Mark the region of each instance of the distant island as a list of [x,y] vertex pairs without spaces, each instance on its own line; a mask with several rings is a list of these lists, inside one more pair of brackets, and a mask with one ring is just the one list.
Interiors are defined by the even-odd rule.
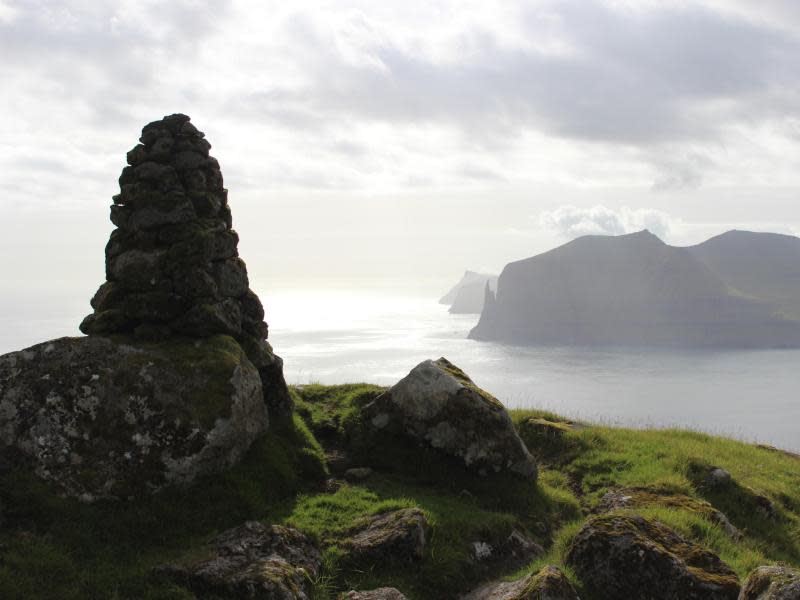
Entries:
[[467,270],[457,284],[439,300],[440,304],[450,305],[449,312],[453,314],[481,314],[483,307],[487,282],[492,291],[497,289],[498,276],[480,273]]
[[499,278],[497,292],[485,291],[486,299],[478,325],[468,334],[471,339],[527,344],[761,348],[800,347],[800,238],[780,234],[730,231],[692,247],[672,247],[645,229],[636,233],[618,236],[584,236],[545,253],[506,265]]

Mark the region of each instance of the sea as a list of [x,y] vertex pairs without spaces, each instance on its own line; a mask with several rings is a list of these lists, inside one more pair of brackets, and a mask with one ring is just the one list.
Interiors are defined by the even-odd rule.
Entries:
[[[509,408],[536,408],[549,410],[573,419],[609,425],[642,428],[680,427],[737,438],[800,452],[800,350],[699,350],[607,349],[568,347],[526,347],[466,339],[469,331],[476,324],[479,315],[453,315],[433,297],[390,294],[368,290],[291,290],[262,295],[270,325],[270,341],[284,361],[284,373],[290,384],[365,382],[391,386],[422,360],[445,357],[463,369],[478,385],[491,392]],[[48,310],[40,310],[38,302],[14,303],[14,311],[7,307],[0,319],[0,354],[64,335],[78,335],[77,324],[89,308],[82,303],[51,303]]]

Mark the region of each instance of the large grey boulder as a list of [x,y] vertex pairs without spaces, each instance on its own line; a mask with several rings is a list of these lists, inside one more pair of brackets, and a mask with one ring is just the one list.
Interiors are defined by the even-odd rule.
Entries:
[[467,467],[483,475],[507,471],[524,478],[535,479],[537,474],[536,463],[517,434],[508,413],[502,404],[490,394],[476,386],[464,372],[444,358],[434,361],[430,359],[419,364],[404,378],[364,408],[362,414],[368,426],[377,431],[403,436],[458,459]]
[[756,569],[747,577],[738,600],[800,600],[800,571],[786,567],[778,566],[763,566]]
[[562,571],[553,566],[545,566],[539,572],[531,574],[519,580],[510,582],[495,582],[486,584],[464,596],[461,600],[580,600],[576,591]]
[[85,500],[126,497],[157,490],[167,484],[185,484],[202,475],[217,473],[234,465],[269,424],[259,374],[236,341],[227,336],[147,342],[92,336],[83,338],[61,338],[0,357],[0,455],[33,470],[39,476],[54,483],[62,493]]
[[318,576],[322,560],[320,552],[305,535],[293,528],[276,525],[265,525],[258,522],[247,522],[241,526],[225,531],[204,548],[197,550],[196,557],[184,563],[159,567],[155,572],[169,577],[190,590],[200,598],[221,598],[233,600],[308,600],[311,596],[312,580]]
[[622,598],[646,598],[650,600],[736,600],[739,593],[739,581],[736,573],[715,554],[680,535],[660,522],[634,515],[620,515],[610,514],[592,518],[583,526],[567,552],[566,561],[597,600],[616,600]]

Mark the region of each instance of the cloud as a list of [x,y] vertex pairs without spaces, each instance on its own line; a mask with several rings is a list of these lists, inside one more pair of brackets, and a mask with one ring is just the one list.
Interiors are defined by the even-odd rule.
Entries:
[[614,210],[601,205],[597,205],[590,208],[581,208],[567,205],[541,214],[539,218],[540,224],[555,231],[560,235],[570,239],[586,235],[619,235],[647,229],[662,239],[666,239],[675,223],[668,214],[654,209],[631,209],[625,206],[618,210]]
[[[706,185],[736,185],[745,175],[741,157],[754,152],[751,133],[770,130],[758,140],[764,180],[800,183],[791,157],[800,155],[796,124],[800,121],[800,25],[792,2],[775,0],[756,11],[743,0],[664,1],[576,0],[508,1],[499,8],[470,0],[412,0],[402,3],[323,2],[302,0],[292,3],[241,1],[206,4],[191,0],[163,3],[127,0],[97,2],[0,0],[0,75],[5,83],[0,112],[15,115],[0,143],[34,157],[57,145],[62,163],[73,165],[90,154],[116,152],[146,121],[177,110],[190,113],[215,143],[226,143],[245,172],[279,173],[255,185],[313,189],[346,188],[396,191],[425,181],[434,187],[485,187],[493,182],[548,181],[580,185],[625,184],[667,192]],[[0,148],[0,172],[14,168]]]

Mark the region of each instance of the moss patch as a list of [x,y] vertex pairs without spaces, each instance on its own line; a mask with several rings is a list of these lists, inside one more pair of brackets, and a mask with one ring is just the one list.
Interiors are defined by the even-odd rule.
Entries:
[[463,386],[478,394],[484,401],[488,405],[496,409],[504,409],[502,403],[489,393],[476,385],[461,369],[443,357],[434,362],[441,369],[458,380]]

